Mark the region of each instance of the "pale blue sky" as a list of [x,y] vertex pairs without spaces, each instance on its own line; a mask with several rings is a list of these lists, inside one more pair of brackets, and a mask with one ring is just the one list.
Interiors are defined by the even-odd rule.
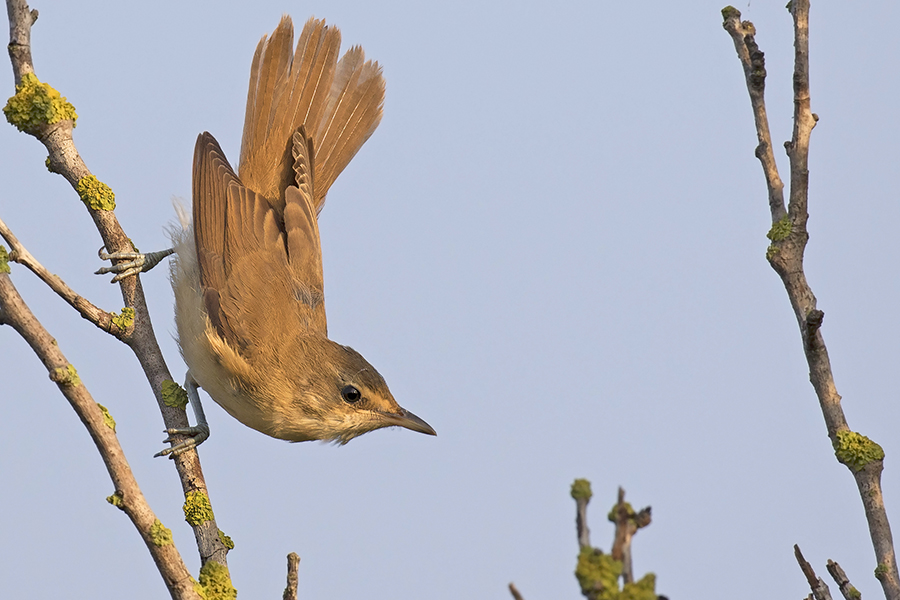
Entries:
[[[238,424],[212,402],[205,404],[213,432],[200,453],[219,525],[237,544],[228,561],[241,598],[281,597],[287,552],[300,553],[300,598],[508,598],[507,583],[514,580],[526,599],[578,598],[572,479],[591,479],[593,543],[609,549],[613,528],[604,519],[620,484],[636,506],[653,505],[654,523],[634,540],[635,571],[657,573],[657,592],[677,598],[804,597],[809,591],[791,553],[796,542],[823,577],[826,558],[838,561],[864,596],[881,595],[861,504],[849,471],[835,462],[808,376],[796,326],[781,283],[764,259],[769,216],[747,93],[731,40],[721,26],[721,2],[285,2],[34,2],[42,14],[32,34],[37,75],[63,92],[79,111],[75,140],[89,168],[117,192],[117,217],[141,249],[163,248],[173,195],[188,198],[194,139],[203,129],[214,133],[233,163],[238,155],[250,59],[257,41],[288,12],[299,26],[312,14],[342,28],[345,48],[357,43],[384,66],[388,96],[381,126],[333,187],[321,218],[329,333],[363,353],[383,373],[398,401],[436,427],[437,439],[402,430],[376,431],[343,447],[278,442]],[[885,446],[885,502],[900,528],[898,405],[898,222],[898,12],[895,1],[854,5],[824,0],[811,7],[812,106],[821,119],[812,136],[808,276],[826,316],[823,329],[850,426]],[[12,598],[121,598],[166,598],[161,579],[127,518],[103,501],[113,488],[85,431],[27,346],[9,328],[0,328],[4,417],[0,421],[1,514],[0,595]],[[131,352],[77,316],[21,267],[13,267],[14,282],[53,334],[97,400],[108,407],[144,492],[196,575],[199,564],[173,466],[151,455],[161,447],[163,422]],[[83,295],[110,311],[122,308],[118,288],[93,275],[100,239],[72,189],[44,168],[44,147],[6,125],[0,128],[0,214],[35,256]],[[784,0],[739,4],[768,60],[768,105],[775,144],[790,138],[792,31]],[[174,342],[171,292],[164,269],[142,276],[155,325],[172,373],[185,373]],[[5,67],[5,97],[12,94],[11,69]]]

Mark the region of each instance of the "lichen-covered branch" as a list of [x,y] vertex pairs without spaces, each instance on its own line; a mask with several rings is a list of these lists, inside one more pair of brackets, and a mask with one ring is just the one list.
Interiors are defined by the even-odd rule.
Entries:
[[827,570],[838,585],[842,594],[846,600],[861,600],[861,593],[851,584],[846,574],[839,564],[831,560],[827,560]]
[[[571,488],[571,495],[576,502],[577,510],[578,534],[580,548],[575,573],[583,595],[589,600],[658,600],[655,590],[655,574],[649,572],[636,583],[631,572],[631,540],[637,529],[650,524],[650,508],[648,507],[637,513],[624,500],[624,491],[620,486],[617,503],[608,514],[608,519],[617,525],[612,553],[608,554],[599,549],[583,543],[587,517],[586,513],[587,503],[591,496],[590,482],[585,479],[576,479]],[[619,583],[620,576],[624,581],[620,590]],[[625,576],[626,562],[629,575]]]
[[115,490],[107,500],[127,514],[141,535],[173,599],[199,599],[190,575],[172,541],[171,532],[162,525],[147,503],[128,464],[115,432],[115,421],[106,408],[95,402],[56,342],[32,313],[14,287],[9,274],[0,269],[0,324],[11,326],[29,345],[47,369],[50,377],[73,408],[89,432],[106,466]]
[[625,490],[620,487],[618,491],[618,498],[617,503],[609,513],[608,518],[616,527],[611,554],[614,559],[623,563],[622,574],[624,584],[634,583],[631,548],[633,536],[638,529],[648,526],[651,522],[651,507],[646,507],[636,513],[631,505],[625,501]]
[[798,324],[813,386],[838,460],[849,468],[853,474],[862,500],[878,565],[876,572],[888,600],[900,600],[900,585],[891,532],[884,504],[880,478],[884,454],[879,446],[864,436],[850,430],[836,388],[828,354],[821,330],[824,314],[816,305],[816,299],[805,277],[803,259],[808,237],[808,161],[810,136],[818,118],[811,110],[809,80],[809,0],[793,0],[788,5],[794,24],[794,122],[792,138],[785,146],[790,162],[790,190],[788,208],[784,210],[783,189],[771,151],[772,144],[766,114],[764,96],[765,77],[764,58],[754,39],[755,27],[748,21],[740,21],[741,13],[731,5],[723,9],[724,27],[731,35],[743,68],[752,105],[759,143],[757,150],[766,178],[772,222],[768,237],[771,241],[766,257],[783,282]]
[[[77,117],[74,107],[52,87],[37,78],[31,56],[30,31],[37,18],[37,12],[30,10],[25,0],[6,0],[10,25],[10,41],[8,48],[15,78],[16,93],[3,110],[8,122],[40,141],[48,150],[47,166],[51,171],[64,177],[82,200],[109,251],[130,251],[133,247],[113,213],[115,199],[112,190],[93,175],[82,160],[72,138],[72,131]],[[164,382],[172,379],[157,343],[139,278],[129,277],[119,282],[125,308],[133,310],[133,330],[122,339],[136,355],[156,397],[166,428],[183,428],[189,425],[183,408],[165,405],[161,392]],[[225,566],[227,549],[220,539],[218,527],[213,519],[193,527],[202,563],[212,560]],[[185,494],[200,490],[206,492],[206,485],[196,452],[192,450],[176,456],[175,463]]]
[[592,493],[589,480],[583,479],[576,479],[573,483],[570,492],[571,496],[576,502],[576,528],[579,545],[580,548],[590,547],[590,531],[587,522],[587,506],[592,496]]

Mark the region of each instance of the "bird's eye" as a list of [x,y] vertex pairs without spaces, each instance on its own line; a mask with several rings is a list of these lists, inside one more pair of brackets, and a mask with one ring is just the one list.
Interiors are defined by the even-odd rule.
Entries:
[[346,385],[341,391],[341,393],[343,400],[349,403],[354,403],[360,400],[362,396],[358,389],[351,385]]

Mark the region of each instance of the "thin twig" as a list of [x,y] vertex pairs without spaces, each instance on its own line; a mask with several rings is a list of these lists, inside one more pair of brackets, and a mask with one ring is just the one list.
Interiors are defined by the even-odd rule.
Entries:
[[740,22],[741,13],[732,7],[726,7],[723,11],[724,27],[732,36],[737,53],[743,67],[757,130],[758,144],[755,154],[761,163],[769,192],[769,203],[773,222],[779,221],[786,213],[783,190],[784,185],[779,176],[775,159],[764,99],[765,79],[766,73],[765,68],[764,53],[760,51],[754,39],[755,29],[749,21]]
[[9,260],[22,265],[26,267],[76,310],[82,317],[96,325],[100,329],[123,339],[133,330],[133,326],[124,328],[117,325],[114,320],[115,314],[100,309],[84,298],[76,293],[58,276],[51,273],[38,261],[31,254],[19,241],[1,218],[0,220],[0,234],[10,246]]
[[298,570],[300,558],[296,553],[292,552],[287,555],[287,582],[286,587],[283,593],[283,600],[297,600],[298,586]]
[[523,598],[521,594],[517,589],[514,583],[510,583],[508,587],[510,592],[515,600],[523,600]]
[[809,584],[815,600],[832,600],[829,588],[821,578],[817,577],[813,568],[804,558],[798,546],[795,543],[794,548],[795,557]]
[[845,600],[861,600],[861,594],[850,582],[846,574],[839,564],[829,559],[827,562],[827,569],[837,584]]
[[589,498],[580,498],[576,500],[576,529],[580,548],[590,547],[590,530],[587,524],[587,520],[586,516],[587,506],[589,502]]
[[802,343],[809,367],[810,379],[819,401],[828,434],[837,449],[842,442],[841,436],[854,435],[856,441],[867,444],[866,461],[847,465],[853,474],[863,504],[878,565],[876,572],[888,600],[900,600],[900,583],[890,527],[885,509],[881,484],[883,453],[876,443],[850,431],[834,381],[833,373],[821,329],[824,313],[817,308],[816,299],[805,277],[803,259],[808,237],[808,164],[810,135],[818,119],[811,111],[809,84],[809,0],[793,0],[789,5],[794,23],[794,127],[791,141],[785,144],[791,167],[789,205],[785,213],[782,188],[771,153],[771,141],[765,109],[764,94],[765,73],[763,56],[754,39],[755,27],[748,21],[740,22],[740,12],[732,7],[723,8],[724,27],[731,35],[744,70],[760,143],[756,153],[762,164],[768,187],[773,227],[769,234],[772,243],[767,252],[768,261],[782,279],[800,329]]

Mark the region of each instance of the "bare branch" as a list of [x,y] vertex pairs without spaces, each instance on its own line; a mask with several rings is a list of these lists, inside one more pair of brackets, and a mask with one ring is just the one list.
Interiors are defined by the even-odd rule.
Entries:
[[769,204],[773,222],[777,222],[786,215],[783,190],[784,185],[779,176],[775,159],[764,99],[765,80],[766,76],[764,54],[758,47],[755,41],[755,27],[748,21],[740,22],[741,12],[729,6],[723,9],[724,27],[731,35],[739,58],[743,67],[757,130],[758,144],[755,153],[762,166],[769,192]]
[[298,582],[298,570],[300,558],[296,553],[292,552],[287,555],[287,584],[283,594],[283,600],[297,600]]
[[794,21],[795,45],[795,55],[793,81],[794,93],[794,128],[791,142],[784,144],[790,159],[791,183],[789,209],[793,222],[805,230],[808,213],[808,163],[810,135],[818,119],[810,110],[809,71],[809,35],[808,26],[809,0],[798,0],[790,5]]
[[38,11],[29,9],[26,1],[13,1],[7,0],[8,19],[10,24],[10,41],[8,49],[14,72],[15,82],[19,83],[24,75],[34,71],[31,53],[31,46],[30,39],[31,27],[38,18]]
[[515,600],[523,600],[523,598],[519,591],[517,589],[514,583],[510,583],[509,586],[509,590]]
[[808,582],[813,593],[812,596],[817,600],[832,600],[829,589],[822,579],[817,577],[812,567],[804,558],[798,546],[795,543],[794,548],[795,557]]

